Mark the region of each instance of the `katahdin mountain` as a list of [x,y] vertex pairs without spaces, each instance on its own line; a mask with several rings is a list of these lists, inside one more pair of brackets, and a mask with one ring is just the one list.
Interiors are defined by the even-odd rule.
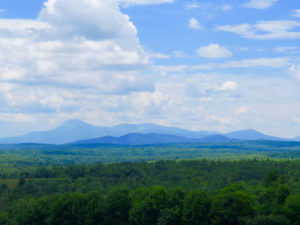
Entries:
[[108,127],[95,126],[84,122],[80,120],[68,120],[53,130],[36,132],[32,132],[22,136],[5,138],[0,139],[0,144],[36,143],[43,144],[55,144],[78,143],[100,143],[123,144],[150,144],[173,143],[209,142],[221,142],[243,140],[263,140],[284,141],[288,140],[280,137],[269,136],[252,129],[244,130],[223,134],[218,132],[202,131],[194,131],[173,127],[169,127],[152,124],[121,124],[116,126]]

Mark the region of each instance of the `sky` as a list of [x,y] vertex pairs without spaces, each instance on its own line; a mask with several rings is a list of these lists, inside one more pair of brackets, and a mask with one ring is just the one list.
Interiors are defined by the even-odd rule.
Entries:
[[244,129],[255,129],[270,135],[285,137],[300,137],[300,1],[290,0],[116,0],[26,0],[0,0],[0,137],[20,135],[32,131],[52,129],[68,119],[79,119],[99,126],[111,126],[123,123],[152,123],[195,130],[205,130],[225,132]]

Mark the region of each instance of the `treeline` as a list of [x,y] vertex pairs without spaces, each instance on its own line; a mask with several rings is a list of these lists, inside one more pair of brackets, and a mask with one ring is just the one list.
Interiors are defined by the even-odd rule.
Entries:
[[9,170],[0,172],[0,179],[17,178],[21,177],[26,178],[71,178],[76,179],[82,177],[89,177],[118,178],[118,180],[130,177],[135,177],[138,179],[148,177],[155,178],[160,180],[173,179],[171,178],[178,179],[201,177],[204,179],[210,178],[230,178],[231,181],[246,180],[260,180],[269,172],[275,170],[279,171],[283,175],[297,179],[300,175],[300,160],[258,160],[254,159],[236,160],[212,160],[203,159],[199,160],[182,160],[178,161],[170,160],[147,162],[130,162],[104,164],[104,163],[91,164],[44,166],[35,166],[27,168],[23,168],[16,170]]
[[[39,167],[26,171],[20,171],[12,174],[1,173],[0,176],[0,202],[1,200],[1,193],[11,192],[15,199],[28,195],[39,197],[58,193],[73,192],[80,192],[85,193],[91,191],[99,191],[106,194],[115,186],[125,186],[130,190],[134,190],[141,187],[148,187],[156,185],[160,185],[169,188],[180,186],[187,190],[193,190],[200,189],[210,191],[216,191],[233,183],[240,183],[246,185],[248,189],[255,189],[264,184],[264,179],[269,173],[276,172],[281,179],[290,186],[293,192],[300,193],[300,161],[279,161],[267,160],[263,161],[255,160],[225,161],[195,160],[190,161],[163,161],[153,162],[127,163],[84,165],[55,166],[51,167]],[[8,185],[13,188],[7,189],[5,187],[6,183],[2,180],[10,178],[20,185]]]
[[109,190],[112,186],[120,185],[124,185],[131,189],[135,189],[142,186],[146,186],[161,185],[170,188],[178,185],[188,189],[200,188],[210,190],[214,189],[219,189],[234,182],[244,182],[256,184],[262,181],[269,172],[276,171],[289,182],[295,188],[299,186],[300,176],[300,161],[292,160],[263,160],[265,161],[255,160],[221,161],[203,160],[185,160],[183,161],[168,161],[146,162],[126,163],[104,164],[101,163],[89,165],[79,165],[40,167],[31,168],[29,171],[20,170],[15,173],[0,173],[0,178],[4,179],[11,178],[23,178],[27,180],[25,185],[36,186],[40,184],[49,185],[56,182],[56,186],[63,185],[65,181],[69,185],[78,183],[81,187],[93,183],[100,183]]
[[239,161],[225,161],[193,160],[191,161],[167,161],[132,163],[57,166],[45,167],[36,167],[26,171],[17,171],[17,173],[2,173],[0,181],[0,225],[77,225],[99,224],[107,225],[164,225],[196,225],[200,224],[225,225],[251,225],[258,224],[283,225],[287,224],[292,225],[300,224],[300,161],[245,160]]
[[36,199],[34,198],[25,198],[17,201],[5,212],[0,213],[0,224],[3,225],[295,225],[300,223],[300,195],[290,195],[289,191],[289,187],[271,178],[271,182],[265,191],[258,193],[247,193],[241,185],[231,185],[215,193],[200,191],[186,191],[180,188],[170,189],[169,190],[159,186],[148,188],[140,188],[130,193],[126,188],[116,188],[107,195],[104,195],[99,192],[90,192],[85,194],[79,193],[68,193],[48,196]]

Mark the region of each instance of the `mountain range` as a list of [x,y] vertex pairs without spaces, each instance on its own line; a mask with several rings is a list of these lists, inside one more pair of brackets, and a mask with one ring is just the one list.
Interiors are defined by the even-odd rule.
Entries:
[[36,132],[32,132],[22,136],[6,138],[0,139],[0,144],[36,143],[47,144],[85,143],[98,143],[121,144],[150,144],[173,143],[207,142],[220,142],[242,140],[265,140],[286,141],[287,139],[271,136],[269,136],[252,129],[244,130],[223,134],[218,132],[204,131],[194,131],[173,127],[169,127],[152,124],[124,124],[108,127],[95,126],[84,122],[80,120],[68,120],[53,130]]

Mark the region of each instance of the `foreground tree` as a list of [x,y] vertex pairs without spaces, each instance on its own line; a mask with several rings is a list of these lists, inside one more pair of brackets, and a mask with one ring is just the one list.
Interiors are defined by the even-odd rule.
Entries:
[[195,225],[209,225],[210,223],[209,219],[209,215],[211,204],[211,202],[208,196],[205,192],[193,191],[192,190],[185,198],[184,203],[183,214],[183,218],[184,224]]

